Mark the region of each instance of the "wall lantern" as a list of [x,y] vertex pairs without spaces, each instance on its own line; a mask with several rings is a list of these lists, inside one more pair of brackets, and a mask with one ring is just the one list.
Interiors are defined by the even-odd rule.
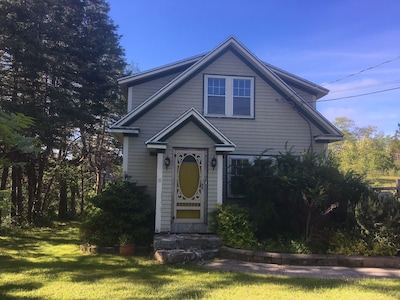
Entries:
[[167,156],[164,160],[164,164],[166,167],[167,169],[170,165],[171,161],[169,157]]
[[214,156],[211,161],[211,165],[213,169],[214,170],[217,164],[217,160]]

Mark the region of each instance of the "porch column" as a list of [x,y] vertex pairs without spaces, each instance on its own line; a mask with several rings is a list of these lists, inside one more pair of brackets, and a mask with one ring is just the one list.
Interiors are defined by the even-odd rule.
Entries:
[[157,172],[156,193],[156,197],[155,218],[155,232],[157,233],[161,232],[161,220],[162,198],[162,192],[163,176],[164,154],[165,153],[159,152],[157,154]]
[[128,168],[129,150],[129,136],[125,135],[123,137],[123,173],[122,172],[123,176],[124,176],[128,174]]
[[217,204],[222,204],[223,200],[223,155],[217,155]]

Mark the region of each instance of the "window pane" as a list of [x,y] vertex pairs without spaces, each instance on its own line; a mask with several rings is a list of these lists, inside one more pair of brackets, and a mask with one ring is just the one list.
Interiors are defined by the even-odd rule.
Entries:
[[233,159],[231,160],[230,179],[230,190],[231,196],[236,196],[243,195],[244,193],[244,173],[243,173],[245,165],[248,163],[248,159]]
[[208,78],[208,94],[211,95],[225,95],[225,79],[223,78]]
[[250,102],[250,98],[234,97],[233,102],[233,115],[238,115],[249,116],[251,115]]
[[234,79],[233,82],[233,95],[235,96],[250,97],[250,91],[251,81],[246,79]]
[[225,97],[215,96],[208,96],[208,113],[211,114],[216,114],[225,115]]

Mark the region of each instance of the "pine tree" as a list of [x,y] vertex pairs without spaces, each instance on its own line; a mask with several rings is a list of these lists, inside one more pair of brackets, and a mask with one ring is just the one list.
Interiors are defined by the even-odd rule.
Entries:
[[[25,162],[25,168],[15,169],[12,175],[14,189],[25,177],[28,184],[28,217],[32,209],[35,214],[41,214],[50,197],[52,188],[59,186],[60,216],[65,216],[67,208],[64,182],[55,180],[61,176],[52,176],[69,164],[76,166],[91,155],[88,143],[84,136],[95,133],[96,129],[104,126],[104,119],[108,119],[115,110],[120,98],[116,78],[120,77],[125,66],[123,49],[119,45],[119,37],[116,33],[116,27],[108,16],[109,6],[104,0],[1,0],[0,6],[0,98],[4,111],[11,113],[22,113],[34,119],[35,125],[28,129],[26,135],[36,136],[40,142],[42,152],[19,158]],[[70,152],[78,138],[82,142],[78,143],[78,151]],[[22,206],[24,194],[20,193],[21,212],[27,210]],[[46,171],[53,175],[46,181]]]

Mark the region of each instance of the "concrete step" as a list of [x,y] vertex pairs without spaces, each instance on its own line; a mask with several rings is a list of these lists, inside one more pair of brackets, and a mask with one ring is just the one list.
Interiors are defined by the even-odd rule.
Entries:
[[221,241],[219,237],[215,235],[211,234],[159,234],[154,236],[153,243],[154,249],[157,250],[163,249],[164,250],[171,250],[182,249],[186,250],[191,249],[217,249],[221,246]]
[[221,241],[219,237],[212,234],[159,234],[154,236],[153,242],[154,252],[154,258],[163,263],[178,263],[199,262],[213,259],[218,256]]

